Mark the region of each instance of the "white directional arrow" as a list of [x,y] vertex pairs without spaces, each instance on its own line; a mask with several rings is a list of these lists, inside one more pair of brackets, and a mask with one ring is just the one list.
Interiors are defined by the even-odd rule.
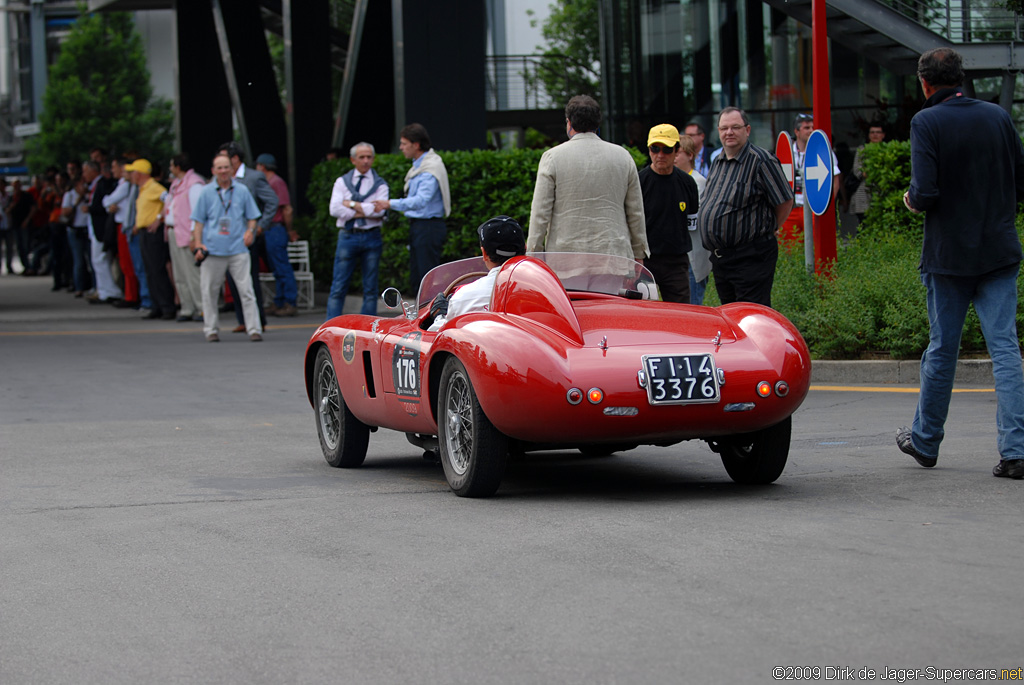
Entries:
[[817,182],[817,190],[820,190],[829,176],[829,168],[826,161],[820,155],[816,158],[818,163],[813,166],[805,163],[805,175],[806,179]]

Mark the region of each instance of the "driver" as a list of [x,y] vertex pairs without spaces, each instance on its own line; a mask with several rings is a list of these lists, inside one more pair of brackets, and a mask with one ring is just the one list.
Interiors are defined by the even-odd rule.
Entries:
[[520,225],[513,219],[503,214],[488,220],[479,226],[478,231],[483,261],[489,270],[486,276],[458,289],[447,298],[441,292],[436,295],[431,305],[430,312],[435,318],[427,330],[436,331],[449,319],[468,312],[486,310],[489,305],[492,292],[499,268],[510,258],[525,254],[526,250],[524,234]]

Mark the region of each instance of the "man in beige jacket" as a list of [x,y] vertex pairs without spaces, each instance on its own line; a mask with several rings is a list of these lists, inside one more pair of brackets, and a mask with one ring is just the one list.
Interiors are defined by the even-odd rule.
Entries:
[[565,111],[568,141],[544,152],[539,164],[530,217],[527,250],[531,252],[581,252],[610,254],[638,260],[649,256],[643,202],[636,165],[631,155],[621,146],[603,141],[596,134],[601,118],[599,104],[590,96],[578,95],[570,99]]

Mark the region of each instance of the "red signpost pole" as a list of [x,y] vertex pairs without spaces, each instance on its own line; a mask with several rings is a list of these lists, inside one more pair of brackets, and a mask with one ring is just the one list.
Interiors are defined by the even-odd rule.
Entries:
[[[812,0],[812,28],[813,112],[815,128],[823,131],[832,141],[830,93],[830,71],[829,67],[826,19],[826,0]],[[836,232],[836,216],[835,209],[837,198],[833,195],[830,205],[822,215],[814,217],[814,249],[816,273],[820,273],[824,265],[826,271],[830,270],[827,265],[837,259]]]

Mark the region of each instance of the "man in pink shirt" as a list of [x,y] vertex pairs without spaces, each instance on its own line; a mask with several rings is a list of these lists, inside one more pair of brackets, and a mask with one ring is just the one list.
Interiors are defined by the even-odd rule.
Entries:
[[165,199],[165,214],[164,219],[174,278],[180,306],[177,322],[202,321],[202,296],[199,273],[190,249],[192,231],[190,215],[192,206],[207,181],[195,172],[186,153],[181,153],[171,158],[169,168],[173,178]]

